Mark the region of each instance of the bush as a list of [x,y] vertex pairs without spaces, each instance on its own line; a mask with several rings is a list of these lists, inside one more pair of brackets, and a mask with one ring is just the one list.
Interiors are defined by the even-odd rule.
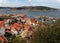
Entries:
[[24,43],[26,41],[24,39],[18,36],[16,37],[12,40],[12,43]]
[[57,20],[54,25],[53,27],[47,26],[47,28],[43,28],[43,27],[38,29],[41,29],[36,31],[33,33],[33,34],[32,38],[31,43],[60,43],[60,21],[59,23],[60,20]]

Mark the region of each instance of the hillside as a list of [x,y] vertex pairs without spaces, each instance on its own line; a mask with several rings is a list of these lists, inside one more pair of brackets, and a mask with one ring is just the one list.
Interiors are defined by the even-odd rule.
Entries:
[[58,10],[56,8],[52,8],[43,6],[29,6],[25,7],[21,7],[11,8],[14,9],[22,9],[20,10],[24,9],[25,11],[25,9],[32,10]]
[[0,9],[8,9],[15,10],[13,9],[18,10],[56,10],[58,9],[49,7],[41,6],[25,6],[23,7],[0,7]]

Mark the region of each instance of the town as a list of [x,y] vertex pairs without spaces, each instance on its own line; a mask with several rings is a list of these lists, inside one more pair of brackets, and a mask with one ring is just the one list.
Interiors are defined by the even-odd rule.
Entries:
[[18,36],[22,38],[28,38],[28,40],[32,38],[32,33],[37,30],[40,25],[39,26],[40,21],[42,23],[48,24],[46,25],[53,23],[55,23],[56,19],[52,17],[46,16],[32,17],[30,17],[24,14],[2,14],[4,15],[0,15],[0,41],[3,43],[7,43],[11,42],[11,41],[13,37],[13,36],[18,37]]
[[[9,42],[7,41],[11,39],[11,36],[16,35],[14,36],[18,36],[18,35],[23,38],[25,38],[28,34],[30,38],[30,36],[31,36],[33,31],[32,31],[34,26],[34,28],[39,25],[38,22],[38,20],[34,18],[27,17],[26,15],[22,14],[16,14],[8,15],[10,14],[5,14],[1,16],[0,21],[0,40],[2,40],[2,42],[7,43]],[[6,17],[4,19],[1,17]]]

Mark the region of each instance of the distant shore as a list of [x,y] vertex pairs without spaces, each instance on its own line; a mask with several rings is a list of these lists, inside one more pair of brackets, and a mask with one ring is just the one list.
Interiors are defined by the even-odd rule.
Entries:
[[14,8],[10,7],[0,7],[0,9],[8,9],[17,10],[15,9],[22,10],[35,10],[33,11],[40,10],[57,10],[59,9],[49,7],[43,6],[25,6],[23,7],[12,7]]

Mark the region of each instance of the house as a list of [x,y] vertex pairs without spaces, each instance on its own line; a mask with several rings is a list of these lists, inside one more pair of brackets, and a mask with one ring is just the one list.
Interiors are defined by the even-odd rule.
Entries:
[[1,43],[8,43],[8,41],[4,35],[0,35],[0,39]]

